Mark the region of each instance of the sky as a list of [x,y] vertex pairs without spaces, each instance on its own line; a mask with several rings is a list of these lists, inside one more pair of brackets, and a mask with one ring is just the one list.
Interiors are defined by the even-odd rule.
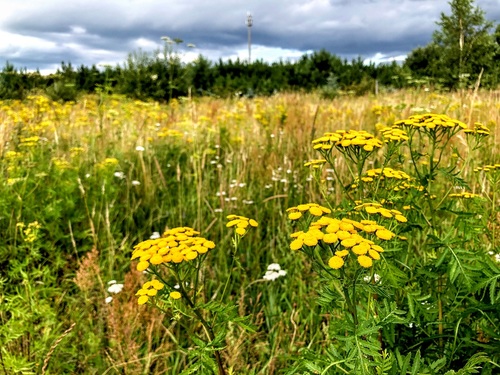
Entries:
[[[349,60],[357,57],[377,63],[394,60],[402,61],[412,49],[429,43],[441,13],[451,13],[447,0],[188,0],[0,0],[0,64],[3,68],[7,60],[17,68],[26,68],[30,71],[38,69],[44,74],[53,72],[61,65],[61,61],[70,62],[74,65],[115,65],[124,63],[129,53],[140,50],[151,53],[163,45],[162,37],[179,38],[184,41],[177,50],[184,61],[192,61],[200,54],[212,60],[248,59],[248,29],[245,23],[249,11],[253,18],[251,30],[252,48],[252,60],[259,59],[269,62],[280,60],[295,60],[304,54],[323,49]],[[486,12],[486,19],[500,23],[500,0],[476,0],[476,4]],[[186,44],[194,44],[194,49]]]

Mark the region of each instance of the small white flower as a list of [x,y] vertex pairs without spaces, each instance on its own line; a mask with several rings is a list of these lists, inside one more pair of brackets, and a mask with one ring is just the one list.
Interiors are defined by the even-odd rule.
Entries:
[[107,289],[109,293],[113,293],[116,294],[120,293],[123,289],[124,285],[122,284],[113,284]]
[[88,173],[85,175],[85,178],[90,178],[91,175]]
[[[378,283],[380,279],[380,275],[376,274],[374,274],[373,277],[374,282],[377,283]],[[371,282],[372,278],[371,276],[366,276],[362,279],[366,282]]]
[[136,149],[136,151],[142,152],[146,150],[145,149],[143,146],[137,146]]
[[108,283],[108,285],[111,285],[116,284],[116,280],[110,280]]
[[500,263],[500,254],[496,254],[495,257],[495,261]]
[[119,171],[120,172],[116,172],[115,171],[114,176],[120,179],[124,179],[125,178],[125,174],[123,172]]
[[156,239],[160,238],[160,233],[158,232],[153,232],[153,233],[150,237],[150,239]]
[[245,204],[250,205],[254,203],[254,201],[252,200],[243,200],[242,202]]
[[139,186],[141,183],[139,181],[135,180],[134,180],[131,182],[133,186]]
[[113,297],[109,296],[105,298],[105,303],[107,304],[111,303],[111,302],[113,299]]
[[214,212],[217,213],[222,213],[223,211],[223,209],[221,208],[218,208],[214,209]]
[[267,268],[268,271],[280,271],[281,269],[280,265],[277,263],[271,263]]
[[281,269],[280,265],[276,263],[272,263],[267,267],[267,271],[263,277],[264,280],[273,281],[277,279],[286,275],[287,271]]

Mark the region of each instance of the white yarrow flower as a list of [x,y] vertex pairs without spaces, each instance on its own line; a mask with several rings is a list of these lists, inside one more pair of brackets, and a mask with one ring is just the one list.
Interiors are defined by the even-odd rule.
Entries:
[[145,149],[143,146],[137,146],[136,149],[136,151],[142,152],[146,150]]
[[131,182],[133,186],[139,186],[141,184],[140,181],[134,180]]
[[119,293],[123,290],[124,285],[122,284],[117,284],[115,283],[108,287],[107,291],[110,293],[118,294]]
[[108,304],[112,302],[113,298],[114,297],[109,296],[105,298],[105,303]]
[[115,171],[114,176],[118,178],[123,179],[125,178],[125,174],[124,173],[120,171],[121,172],[116,172]]
[[276,263],[273,263],[269,265],[265,274],[263,277],[264,280],[273,281],[277,279],[286,275],[287,271],[281,269],[280,265]]
[[160,238],[160,233],[158,232],[153,232],[153,233],[150,237],[150,239],[156,239]]
[[[380,275],[379,275],[375,273],[373,276],[373,279],[375,283],[378,283],[380,280]],[[366,282],[371,282],[372,278],[371,276],[366,276],[362,279]]]

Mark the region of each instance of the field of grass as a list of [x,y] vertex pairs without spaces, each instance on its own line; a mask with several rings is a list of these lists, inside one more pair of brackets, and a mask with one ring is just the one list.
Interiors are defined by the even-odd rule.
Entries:
[[[281,94],[267,98],[199,99],[173,100],[170,104],[146,103],[109,95],[83,97],[76,103],[54,103],[42,96],[0,103],[0,230],[0,373],[13,374],[405,374],[494,374],[500,372],[500,265],[499,230],[500,146],[500,92],[450,93],[403,91],[379,95],[325,100],[313,95]],[[184,257],[153,260],[154,249],[173,248],[186,239],[172,229],[187,226],[200,232],[202,249],[187,241]],[[157,233],[178,242],[168,244]],[[146,281],[161,280],[156,287]]]

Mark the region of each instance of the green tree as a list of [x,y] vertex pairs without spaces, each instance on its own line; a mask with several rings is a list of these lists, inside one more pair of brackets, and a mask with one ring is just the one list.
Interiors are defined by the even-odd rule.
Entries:
[[494,51],[494,43],[493,36],[488,32],[494,24],[486,20],[484,11],[474,5],[474,0],[453,0],[449,2],[451,9],[451,15],[441,14],[440,19],[437,23],[441,28],[433,33],[433,41],[441,50],[441,57],[439,61],[439,70],[444,73],[445,82],[453,87],[463,87],[478,80],[482,74],[490,74],[489,70],[492,66]]

